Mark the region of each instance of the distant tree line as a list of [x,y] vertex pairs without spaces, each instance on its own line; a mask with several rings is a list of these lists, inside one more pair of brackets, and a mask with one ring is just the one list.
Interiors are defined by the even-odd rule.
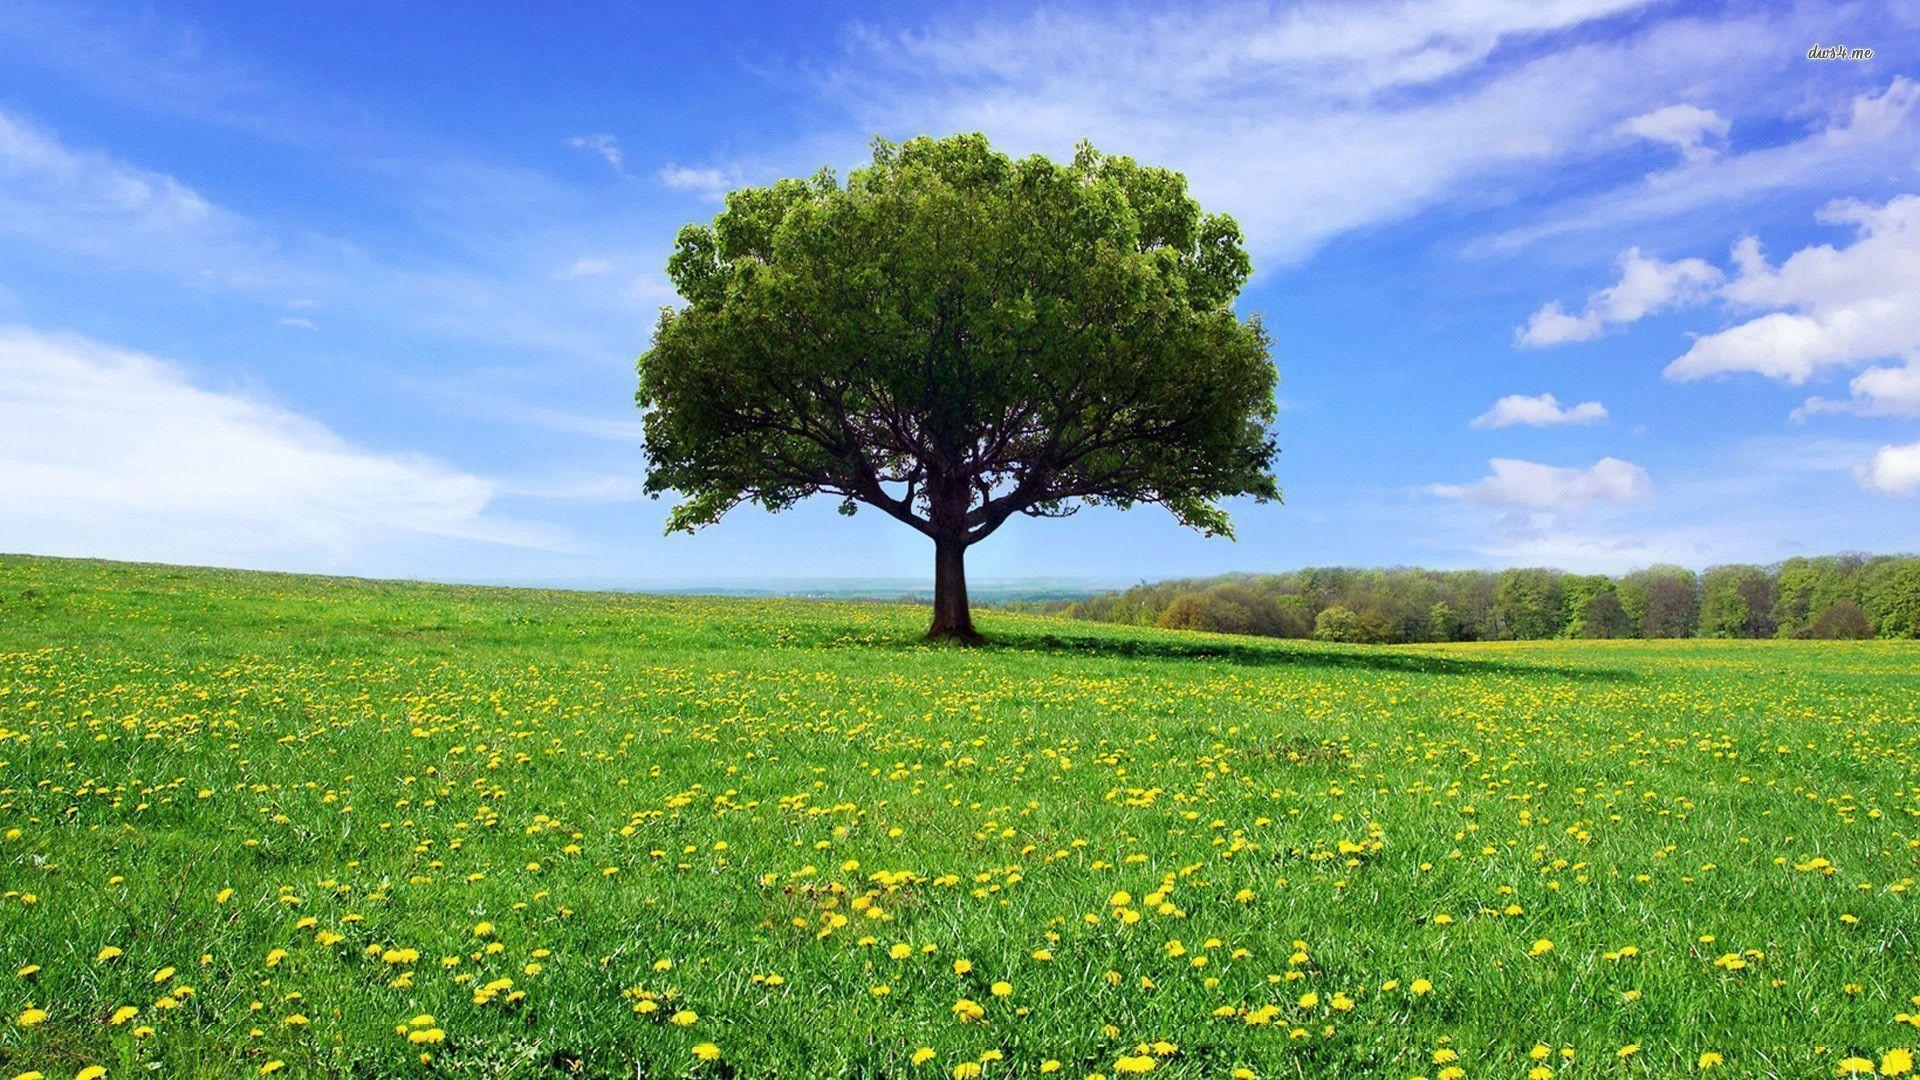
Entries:
[[1844,555],[1789,559],[1775,565],[1724,565],[1699,574],[1679,566],[1659,565],[1618,577],[1573,574],[1551,569],[1469,570],[1314,568],[1274,574],[1240,574],[1146,584],[1074,600],[1011,602],[1002,607],[1097,621],[1265,636],[1363,643],[1393,643],[1564,638],[1920,638],[1920,557]]

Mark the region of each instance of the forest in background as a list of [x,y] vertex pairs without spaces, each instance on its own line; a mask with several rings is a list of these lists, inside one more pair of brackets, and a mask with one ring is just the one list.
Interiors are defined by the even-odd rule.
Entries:
[[1375,644],[1561,638],[1920,638],[1920,556],[1837,555],[1793,558],[1771,565],[1722,565],[1698,573],[1680,566],[1658,565],[1620,576],[1574,574],[1547,568],[1439,571],[1416,568],[1311,568],[1281,573],[1246,573],[1145,584],[1074,600],[1007,602],[998,607],[1103,622],[1276,637]]

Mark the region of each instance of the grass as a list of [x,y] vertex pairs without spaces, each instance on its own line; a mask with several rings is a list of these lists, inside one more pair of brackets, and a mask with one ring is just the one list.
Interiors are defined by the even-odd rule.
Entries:
[[1366,648],[1265,642],[984,614],[990,648],[963,650],[920,645],[921,608],[476,589],[6,557],[0,578],[0,1072],[190,1075],[963,1076],[980,1075],[1338,1076],[1679,1076],[1720,1054],[1726,1075],[1829,1076],[1919,1044],[1920,650],[1899,643],[1645,642]]

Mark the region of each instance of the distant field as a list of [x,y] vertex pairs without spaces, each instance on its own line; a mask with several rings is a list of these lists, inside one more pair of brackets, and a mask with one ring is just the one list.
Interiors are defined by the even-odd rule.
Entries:
[[1920,651],[1910,643],[1637,642],[1374,648],[1282,643],[984,614],[994,646],[973,652],[919,645],[925,611],[904,606],[578,594],[393,584],[8,557],[0,571],[0,1075],[106,1066],[112,1075],[223,1075],[812,1076],[1540,1077],[1726,1075],[1831,1076],[1843,1068],[1897,1071],[1920,1033]]

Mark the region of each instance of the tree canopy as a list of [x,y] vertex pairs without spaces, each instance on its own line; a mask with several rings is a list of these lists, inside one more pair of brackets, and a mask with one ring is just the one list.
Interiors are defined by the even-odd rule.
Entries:
[[1082,506],[1158,504],[1204,535],[1232,535],[1224,499],[1278,499],[1271,432],[1277,374],[1260,320],[1239,317],[1232,306],[1252,267],[1233,219],[1201,211],[1179,173],[1081,147],[1070,162],[1004,156],[979,135],[873,143],[872,162],[840,182],[831,171],[732,192],[713,223],[682,228],[667,269],[685,304],[664,309],[639,368],[650,494],[679,493],[667,528],[692,532],[746,502],[777,512],[815,494],[837,498],[844,513],[869,505],[929,536],[936,544],[934,637],[974,638],[964,585],[963,552],[1016,516],[1066,516]]
[[1711,568],[1703,575],[1679,566],[1656,566],[1621,576],[1567,574],[1553,569],[1463,570],[1312,568],[1274,574],[1235,574],[1214,578],[1164,581],[1077,599],[1009,602],[1000,606],[1101,621],[1279,637],[1384,643],[1563,638],[1789,637],[1796,638],[1920,638],[1920,555],[1794,557],[1770,566],[1730,565]]

